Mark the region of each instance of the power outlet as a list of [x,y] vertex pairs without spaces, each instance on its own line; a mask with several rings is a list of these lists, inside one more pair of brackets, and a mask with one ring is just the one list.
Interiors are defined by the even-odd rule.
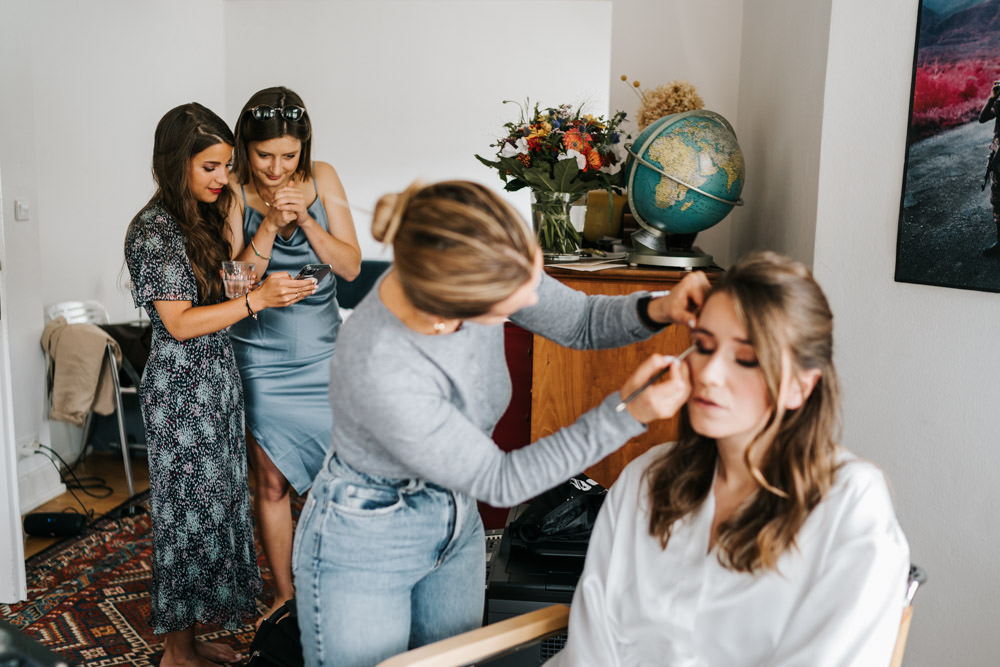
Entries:
[[32,455],[39,451],[40,451],[40,443],[36,440],[22,443],[18,446],[18,454],[21,459]]

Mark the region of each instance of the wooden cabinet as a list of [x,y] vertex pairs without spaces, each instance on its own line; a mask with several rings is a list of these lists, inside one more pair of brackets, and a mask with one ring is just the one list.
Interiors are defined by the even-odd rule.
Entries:
[[[609,394],[620,389],[625,380],[643,360],[653,353],[679,354],[690,344],[689,330],[682,326],[669,326],[646,341],[619,348],[595,351],[571,350],[538,336],[533,336],[530,412],[530,442],[534,441],[574,422],[581,414],[597,405]],[[582,272],[556,267],[545,267],[548,273],[570,287],[592,294],[622,295],[641,290],[657,290],[670,289],[685,276],[685,272],[658,268],[626,267],[607,269],[597,272]],[[621,448],[587,470],[587,475],[609,488],[627,463],[654,445],[675,439],[677,432],[677,418],[651,424],[645,434],[631,440]]]

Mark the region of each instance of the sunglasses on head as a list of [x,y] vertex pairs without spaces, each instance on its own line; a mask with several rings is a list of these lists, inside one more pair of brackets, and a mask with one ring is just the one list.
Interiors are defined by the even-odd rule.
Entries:
[[275,107],[268,105],[259,105],[249,110],[253,118],[259,121],[272,119],[279,114],[285,119],[291,121],[298,121],[302,119],[305,114],[305,110],[302,106],[292,105],[281,107]]

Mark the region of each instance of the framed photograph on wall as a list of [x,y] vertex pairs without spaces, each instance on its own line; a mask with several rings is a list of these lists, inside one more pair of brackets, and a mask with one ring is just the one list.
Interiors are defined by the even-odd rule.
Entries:
[[897,241],[895,281],[1000,293],[1000,98],[1000,0],[914,0],[920,2],[916,41],[906,155]]

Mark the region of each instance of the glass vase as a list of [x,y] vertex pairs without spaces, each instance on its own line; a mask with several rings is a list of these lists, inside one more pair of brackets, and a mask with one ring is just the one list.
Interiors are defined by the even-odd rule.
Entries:
[[575,255],[581,247],[583,220],[586,204],[586,194],[581,195],[565,192],[556,192],[541,190],[531,190],[531,201],[532,223],[539,245],[545,255]]

